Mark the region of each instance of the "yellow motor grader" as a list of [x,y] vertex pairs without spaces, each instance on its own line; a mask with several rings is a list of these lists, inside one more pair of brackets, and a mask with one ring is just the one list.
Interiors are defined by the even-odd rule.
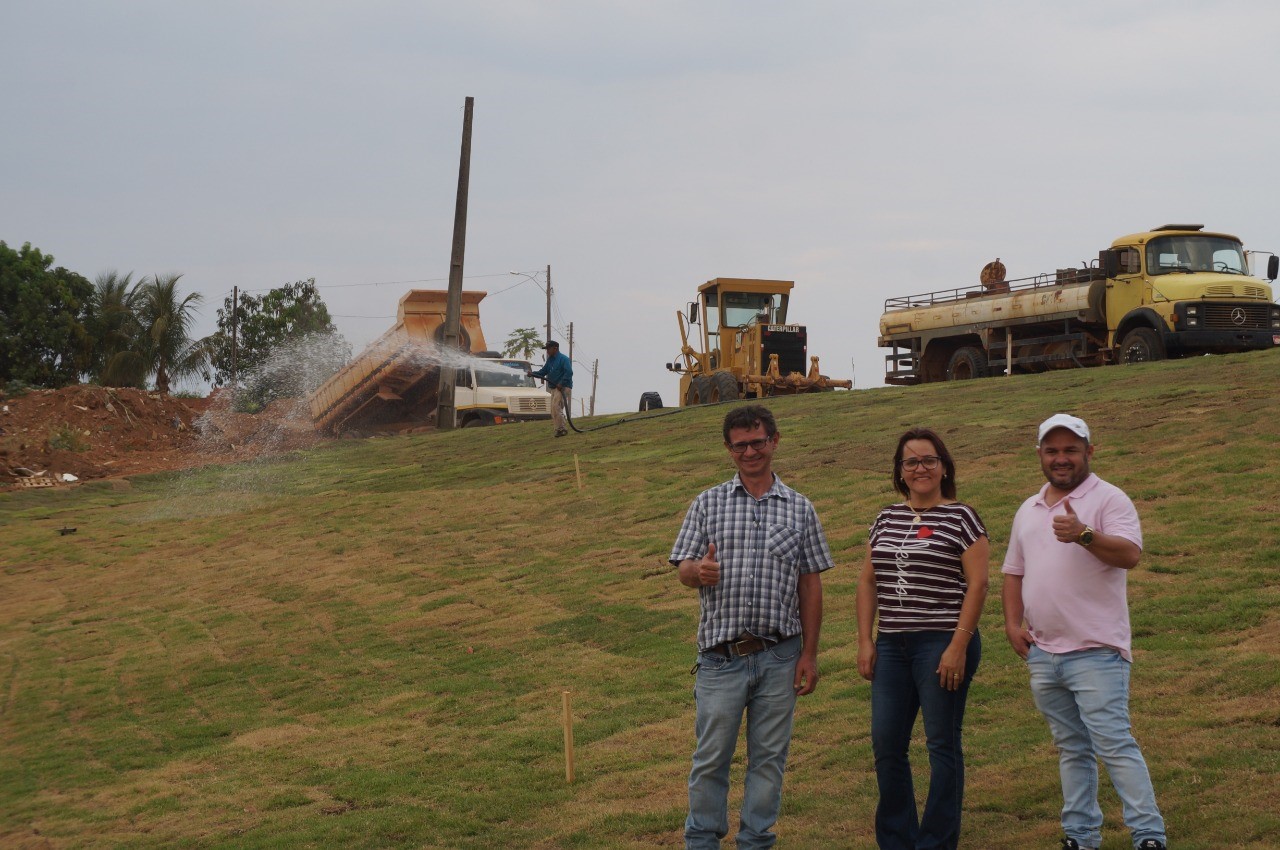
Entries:
[[680,375],[680,402],[682,406],[810,392],[828,391],[837,387],[852,389],[852,381],[830,379],[820,373],[817,356],[808,355],[806,327],[787,323],[787,308],[793,281],[728,278],[716,278],[698,287],[698,300],[690,303],[685,311],[676,313],[681,337],[681,360],[667,364],[667,369]]

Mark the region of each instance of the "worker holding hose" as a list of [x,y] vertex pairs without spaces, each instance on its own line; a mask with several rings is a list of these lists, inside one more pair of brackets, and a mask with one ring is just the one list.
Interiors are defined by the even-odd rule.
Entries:
[[543,379],[551,395],[551,409],[556,437],[566,436],[570,411],[572,383],[572,365],[570,359],[559,351],[559,343],[548,339],[545,345],[546,360],[541,368],[530,373],[532,377]]

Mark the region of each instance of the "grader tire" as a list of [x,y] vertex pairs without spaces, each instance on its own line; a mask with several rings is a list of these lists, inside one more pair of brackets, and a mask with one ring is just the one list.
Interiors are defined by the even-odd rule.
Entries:
[[709,376],[701,375],[693,378],[688,391],[687,406],[694,406],[710,403],[711,387],[711,380]]
[[639,411],[642,412],[655,409],[661,409],[663,405],[660,393],[653,391],[642,393],[639,404]]
[[737,379],[731,372],[722,370],[714,373],[710,378],[710,403],[716,403],[735,400],[739,398],[739,387]]

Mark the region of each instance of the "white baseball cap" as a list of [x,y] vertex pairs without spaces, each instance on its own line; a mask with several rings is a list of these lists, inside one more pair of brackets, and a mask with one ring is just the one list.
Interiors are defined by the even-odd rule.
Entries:
[[1062,413],[1058,413],[1048,418],[1039,426],[1037,444],[1042,443],[1048,433],[1057,428],[1065,428],[1090,443],[1091,441],[1089,428],[1083,420],[1077,417]]

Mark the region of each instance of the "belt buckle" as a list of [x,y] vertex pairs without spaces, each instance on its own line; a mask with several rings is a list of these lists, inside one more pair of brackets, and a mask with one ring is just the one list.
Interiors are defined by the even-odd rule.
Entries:
[[758,650],[753,649],[747,652],[742,651],[739,647],[745,644],[758,643],[761,639],[749,636],[730,643],[730,651],[732,655],[739,657],[744,656]]

